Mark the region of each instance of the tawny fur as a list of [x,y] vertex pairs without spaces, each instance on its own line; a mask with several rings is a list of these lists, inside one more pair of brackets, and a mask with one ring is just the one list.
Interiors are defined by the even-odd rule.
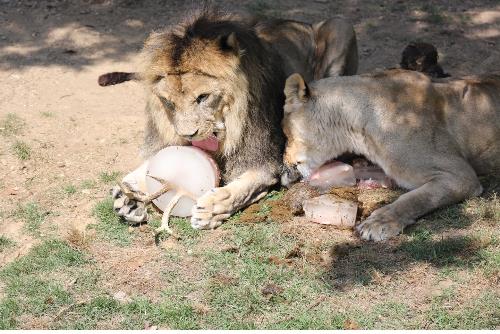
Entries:
[[499,173],[500,166],[500,73],[459,79],[447,79],[433,80],[420,73],[401,70],[390,70],[375,74],[347,77],[322,79],[307,86],[299,74],[292,75],[287,81],[285,91],[286,97],[285,114],[283,125],[288,141],[284,161],[306,175],[325,162],[347,152],[360,154],[377,164],[402,187],[411,190],[393,203],[376,211],[357,227],[363,239],[382,240],[400,233],[404,227],[415,222],[417,218],[433,210],[480,194],[482,190],[477,174]]
[[269,187],[276,183],[282,168],[282,157],[285,141],[281,126],[284,98],[283,89],[286,76],[300,70],[310,79],[336,75],[356,74],[357,66],[357,50],[355,34],[351,24],[342,19],[330,19],[314,25],[286,20],[259,20],[218,13],[208,10],[183,23],[151,34],[145,43],[142,55],[142,68],[135,76],[145,85],[148,95],[146,110],[147,121],[143,154],[147,158],[165,146],[174,145],[187,145],[193,140],[203,140],[215,133],[220,144],[214,156],[221,169],[224,186],[212,190],[199,199],[194,209],[191,222],[194,228],[214,228],[236,211],[265,195]]

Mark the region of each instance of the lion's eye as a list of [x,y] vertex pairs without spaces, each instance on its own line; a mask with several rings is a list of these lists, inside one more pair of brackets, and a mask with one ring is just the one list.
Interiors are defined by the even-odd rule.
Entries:
[[205,101],[206,101],[209,96],[209,94],[200,94],[196,99],[196,103],[199,104]]
[[159,98],[162,103],[165,107],[166,108],[173,110],[174,108],[174,104],[172,102],[165,98],[161,96],[159,96]]

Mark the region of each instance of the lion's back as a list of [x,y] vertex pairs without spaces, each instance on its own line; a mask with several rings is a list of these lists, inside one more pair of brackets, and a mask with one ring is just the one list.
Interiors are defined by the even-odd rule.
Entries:
[[490,74],[482,76],[467,77],[453,83],[454,86],[459,86],[456,92],[462,108],[457,107],[453,112],[454,120],[451,130],[455,138],[462,148],[468,157],[470,162],[480,174],[489,173],[493,171],[500,171],[500,74]]

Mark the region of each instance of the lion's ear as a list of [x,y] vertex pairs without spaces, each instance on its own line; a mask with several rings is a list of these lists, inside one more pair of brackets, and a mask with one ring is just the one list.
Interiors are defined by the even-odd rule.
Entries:
[[239,44],[235,32],[233,32],[227,35],[223,35],[219,37],[219,43],[221,50],[226,51],[230,51],[236,54],[239,54]]
[[310,94],[309,89],[307,85],[301,75],[296,72],[288,77],[286,81],[285,86],[284,92],[287,99],[297,99],[298,101],[305,102],[309,98]]

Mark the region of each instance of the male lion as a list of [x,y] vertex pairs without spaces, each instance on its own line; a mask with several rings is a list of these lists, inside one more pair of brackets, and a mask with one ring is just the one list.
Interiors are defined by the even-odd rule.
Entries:
[[[150,35],[144,45],[145,66],[139,73],[118,75],[113,74],[110,82],[115,83],[132,79],[137,79],[145,84],[149,92],[146,109],[147,121],[144,149],[145,158],[170,145],[188,145],[193,141],[203,141],[215,137],[219,145],[213,155],[221,169],[224,186],[213,189],[198,199],[192,213],[191,224],[195,229],[213,229],[236,211],[263,197],[271,186],[277,182],[282,168],[282,156],[285,141],[281,126],[284,99],[283,90],[286,76],[299,70],[309,80],[330,76],[355,74],[357,67],[357,50],[355,34],[352,25],[341,19],[332,19],[312,25],[288,20],[270,20],[264,21],[244,19],[240,17],[207,11],[188,22]],[[128,218],[135,215],[133,210],[124,216]]]
[[[500,73],[475,77],[433,80],[420,73],[402,70],[389,70],[378,74],[324,79],[306,84],[300,75],[294,74],[287,79],[285,89],[286,100],[283,127],[288,140],[284,160],[289,169],[297,169],[305,177],[322,164],[346,152],[360,154],[378,165],[402,187],[410,190],[394,202],[375,211],[356,228],[362,239],[377,241],[387,239],[398,234],[408,225],[415,223],[416,219],[435,209],[481,194],[482,189],[476,174],[498,173],[500,169]],[[291,177],[284,174],[285,181]]]

